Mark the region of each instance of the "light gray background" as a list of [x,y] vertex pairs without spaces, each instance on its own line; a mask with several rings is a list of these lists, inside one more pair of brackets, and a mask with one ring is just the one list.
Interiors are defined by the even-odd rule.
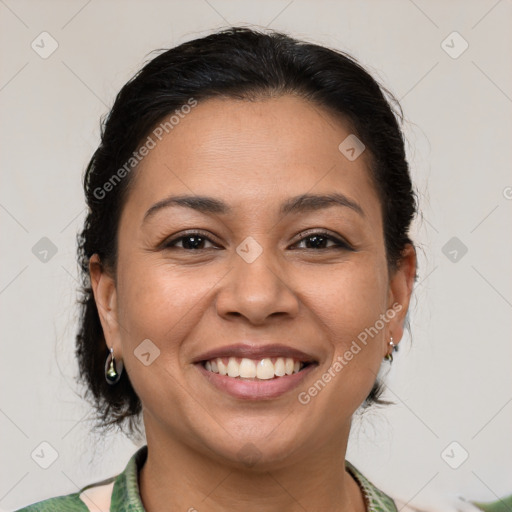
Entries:
[[[423,217],[415,223],[413,235],[420,248],[420,275],[411,312],[413,341],[405,340],[388,376],[389,395],[398,405],[370,412],[355,420],[347,458],[387,492],[419,506],[459,496],[489,501],[512,492],[512,345],[510,341],[512,297],[511,240],[512,177],[510,173],[511,155],[512,70],[511,0],[453,1],[400,0],[392,1],[168,1],[28,1],[0,0],[1,61],[0,65],[1,153],[0,219],[2,244],[0,272],[1,344],[0,448],[1,452],[0,507],[7,511],[50,496],[75,492],[79,487],[120,472],[137,446],[119,434],[100,439],[89,434],[89,407],[78,396],[75,384],[74,339],[76,328],[76,291],[75,235],[85,216],[80,177],[99,140],[99,117],[109,109],[118,90],[141,66],[152,49],[167,48],[228,25],[251,24],[283,30],[294,36],[349,51],[400,98],[407,118],[406,132],[412,173],[420,193]],[[45,60],[30,47],[45,30],[58,42],[58,49]],[[59,455],[48,469],[41,468],[30,455],[45,440]],[[457,58],[450,57],[441,43],[456,30],[470,46]],[[58,252],[44,264],[31,250],[42,237],[50,238]],[[442,249],[453,236],[469,249],[454,262],[452,248]],[[455,470],[440,455],[453,440],[460,444],[447,452],[452,465],[467,451],[470,457]],[[452,53],[461,50],[463,42],[452,35],[446,42]]]

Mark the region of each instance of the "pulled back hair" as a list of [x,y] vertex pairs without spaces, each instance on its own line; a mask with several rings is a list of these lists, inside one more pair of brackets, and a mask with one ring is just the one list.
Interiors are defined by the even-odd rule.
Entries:
[[[398,268],[405,246],[412,243],[408,235],[410,224],[416,212],[416,197],[413,190],[405,154],[404,141],[399,121],[403,121],[402,111],[398,103],[388,91],[377,83],[354,59],[345,53],[318,45],[296,40],[284,34],[271,31],[261,32],[246,28],[232,27],[162,52],[146,64],[119,92],[111,110],[102,121],[101,140],[86,169],[83,180],[85,195],[89,209],[82,231],[77,236],[78,258],[81,274],[79,329],[76,338],[76,352],[79,368],[79,382],[85,384],[85,396],[93,404],[96,415],[96,428],[102,431],[117,427],[131,435],[140,430],[140,416],[142,405],[125,370],[116,386],[110,386],[104,378],[105,360],[109,354],[90,283],[89,260],[93,254],[98,254],[103,269],[116,276],[117,236],[120,215],[135,172],[119,173],[155,127],[193,99],[199,103],[210,98],[219,97],[251,100],[288,94],[295,94],[320,106],[349,123],[352,132],[364,143],[371,162],[369,171],[381,203],[386,254],[390,273]],[[383,384],[377,379],[363,406],[388,403],[380,398],[383,390]],[[116,174],[123,177],[111,187],[105,186]]]

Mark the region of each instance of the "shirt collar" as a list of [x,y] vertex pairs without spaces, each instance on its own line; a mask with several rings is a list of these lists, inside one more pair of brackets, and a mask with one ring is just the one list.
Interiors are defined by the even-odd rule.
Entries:
[[112,492],[111,507],[111,512],[145,512],[139,491],[138,476],[139,471],[142,467],[147,457],[147,445],[144,445],[134,453],[128,462],[123,472],[116,478]]
[[367,512],[397,512],[397,509],[394,500],[374,485],[356,468],[349,462],[345,461],[346,468],[359,485],[363,493],[365,500]]
[[[141,499],[138,481],[138,476],[139,472],[146,460],[147,456],[147,445],[144,445],[133,454],[122,473],[118,475],[115,481],[112,494],[111,509],[114,512],[145,512]],[[375,486],[357,469],[350,462],[345,461],[346,468],[359,485],[365,498],[367,512],[398,512],[393,500],[387,495]]]

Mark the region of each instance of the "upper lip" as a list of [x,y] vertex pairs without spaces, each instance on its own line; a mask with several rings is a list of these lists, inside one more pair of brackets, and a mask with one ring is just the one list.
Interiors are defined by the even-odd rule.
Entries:
[[216,358],[229,357],[235,357],[253,359],[260,359],[274,357],[283,357],[292,358],[302,362],[316,362],[316,358],[309,354],[294,348],[280,344],[273,344],[257,346],[241,343],[232,345],[225,346],[210,350],[201,354],[193,359],[193,363],[211,360]]

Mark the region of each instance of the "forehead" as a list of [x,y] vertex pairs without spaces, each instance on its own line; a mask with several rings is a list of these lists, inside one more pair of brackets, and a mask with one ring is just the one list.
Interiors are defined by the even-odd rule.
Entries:
[[185,194],[216,197],[233,206],[232,212],[244,210],[264,214],[278,208],[287,197],[308,193],[323,194],[340,192],[361,204],[365,204],[369,214],[378,215],[378,200],[369,173],[366,153],[351,162],[339,149],[339,145],[352,134],[349,124],[320,107],[299,97],[288,95],[254,101],[226,99],[211,99],[200,103],[187,114],[180,117],[159,140],[153,136],[156,143],[139,165],[135,172],[133,186],[126,204],[127,215],[142,218],[149,207],[169,195]]

